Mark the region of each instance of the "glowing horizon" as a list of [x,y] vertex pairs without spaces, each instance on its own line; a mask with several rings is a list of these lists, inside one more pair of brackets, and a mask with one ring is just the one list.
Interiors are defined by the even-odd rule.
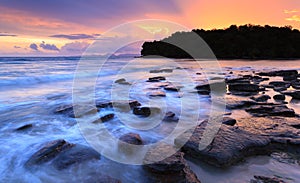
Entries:
[[40,2],[32,0],[26,0],[17,2],[13,1],[0,2],[0,20],[1,24],[0,33],[0,40],[1,44],[0,51],[1,56],[19,56],[70,55],[80,55],[94,39],[110,28],[126,22],[143,19],[161,19],[175,22],[192,29],[221,29],[229,27],[231,25],[242,25],[246,24],[280,26],[291,26],[296,29],[300,29],[300,2],[293,0],[267,0],[263,1],[255,0],[251,1],[229,0],[189,0],[185,1],[173,0],[161,1],[157,0],[146,2],[135,0],[122,1],[114,4],[109,0],[82,2],[76,2],[65,0],[58,1]]

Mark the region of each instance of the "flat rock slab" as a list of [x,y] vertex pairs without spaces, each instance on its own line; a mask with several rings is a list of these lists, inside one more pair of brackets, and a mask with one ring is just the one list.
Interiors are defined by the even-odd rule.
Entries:
[[73,144],[69,143],[64,140],[60,139],[58,140],[52,141],[47,143],[43,145],[43,147],[36,152],[36,153],[32,155],[25,165],[28,167],[31,167],[35,165],[39,165],[50,162],[51,165],[60,170],[63,169],[68,168],[69,166],[89,160],[94,159],[100,159],[100,154],[96,151],[93,149],[86,146]]
[[184,152],[188,155],[218,167],[224,167],[229,166],[243,160],[245,157],[257,155],[267,155],[275,151],[289,151],[297,153],[300,153],[300,130],[292,126],[293,125],[300,124],[299,118],[263,118],[254,117],[248,118],[239,119],[235,127],[226,125],[222,125],[217,134],[210,145],[203,150],[199,150],[199,143],[203,136],[204,131],[208,121],[205,121],[198,126],[187,143],[182,142],[181,139],[186,139],[184,135],[175,139],[175,145],[183,145],[182,150]]

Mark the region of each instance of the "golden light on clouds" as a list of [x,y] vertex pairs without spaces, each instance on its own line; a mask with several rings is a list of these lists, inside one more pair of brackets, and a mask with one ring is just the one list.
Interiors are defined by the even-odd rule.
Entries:
[[290,14],[297,13],[299,11],[297,10],[284,10],[285,15],[286,14]]
[[296,15],[291,16],[293,17],[287,18],[285,19],[288,21],[293,21],[300,22],[300,16]]

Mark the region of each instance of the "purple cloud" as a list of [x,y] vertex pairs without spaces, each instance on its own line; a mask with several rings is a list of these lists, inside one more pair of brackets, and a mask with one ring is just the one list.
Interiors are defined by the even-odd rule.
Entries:
[[0,38],[1,36],[6,37],[16,37],[18,35],[5,33],[0,33]]
[[47,44],[43,41],[39,46],[45,50],[55,51],[59,51],[59,50],[56,45],[52,44]]
[[101,34],[94,34],[90,35],[86,34],[68,34],[70,35],[66,34],[59,34],[55,35],[48,36],[50,37],[59,38],[63,38],[72,40],[85,39],[94,39]]
[[22,47],[19,46],[14,46],[14,48],[18,49]]
[[151,13],[155,13],[176,14],[180,13],[181,9],[178,4],[178,0],[153,0],[149,1],[133,0],[126,0],[122,1],[118,0],[91,0],[87,1],[59,0],[44,1],[28,0],[24,0],[20,1],[0,1],[0,5],[5,7],[15,9],[32,13],[36,16],[57,19],[69,22],[78,23],[82,25],[86,25],[90,26],[92,25],[96,26],[103,22],[107,23],[113,20],[121,21],[128,20],[128,18],[133,17],[145,18],[145,15]]
[[37,44],[33,43],[32,44],[31,43],[29,47],[33,50],[38,51],[38,47]]
[[88,47],[90,44],[86,42],[81,42],[75,41],[77,42],[68,43],[61,47],[60,53],[65,54],[69,54],[73,55],[75,54],[79,55],[83,53]]

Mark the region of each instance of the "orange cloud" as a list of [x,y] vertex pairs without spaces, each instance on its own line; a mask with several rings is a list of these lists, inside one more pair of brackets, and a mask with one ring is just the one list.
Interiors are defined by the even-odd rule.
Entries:
[[285,15],[286,14],[290,14],[297,13],[299,11],[297,10],[284,10]]
[[291,16],[293,17],[287,18],[285,19],[288,21],[293,21],[300,22],[300,16],[296,15]]

